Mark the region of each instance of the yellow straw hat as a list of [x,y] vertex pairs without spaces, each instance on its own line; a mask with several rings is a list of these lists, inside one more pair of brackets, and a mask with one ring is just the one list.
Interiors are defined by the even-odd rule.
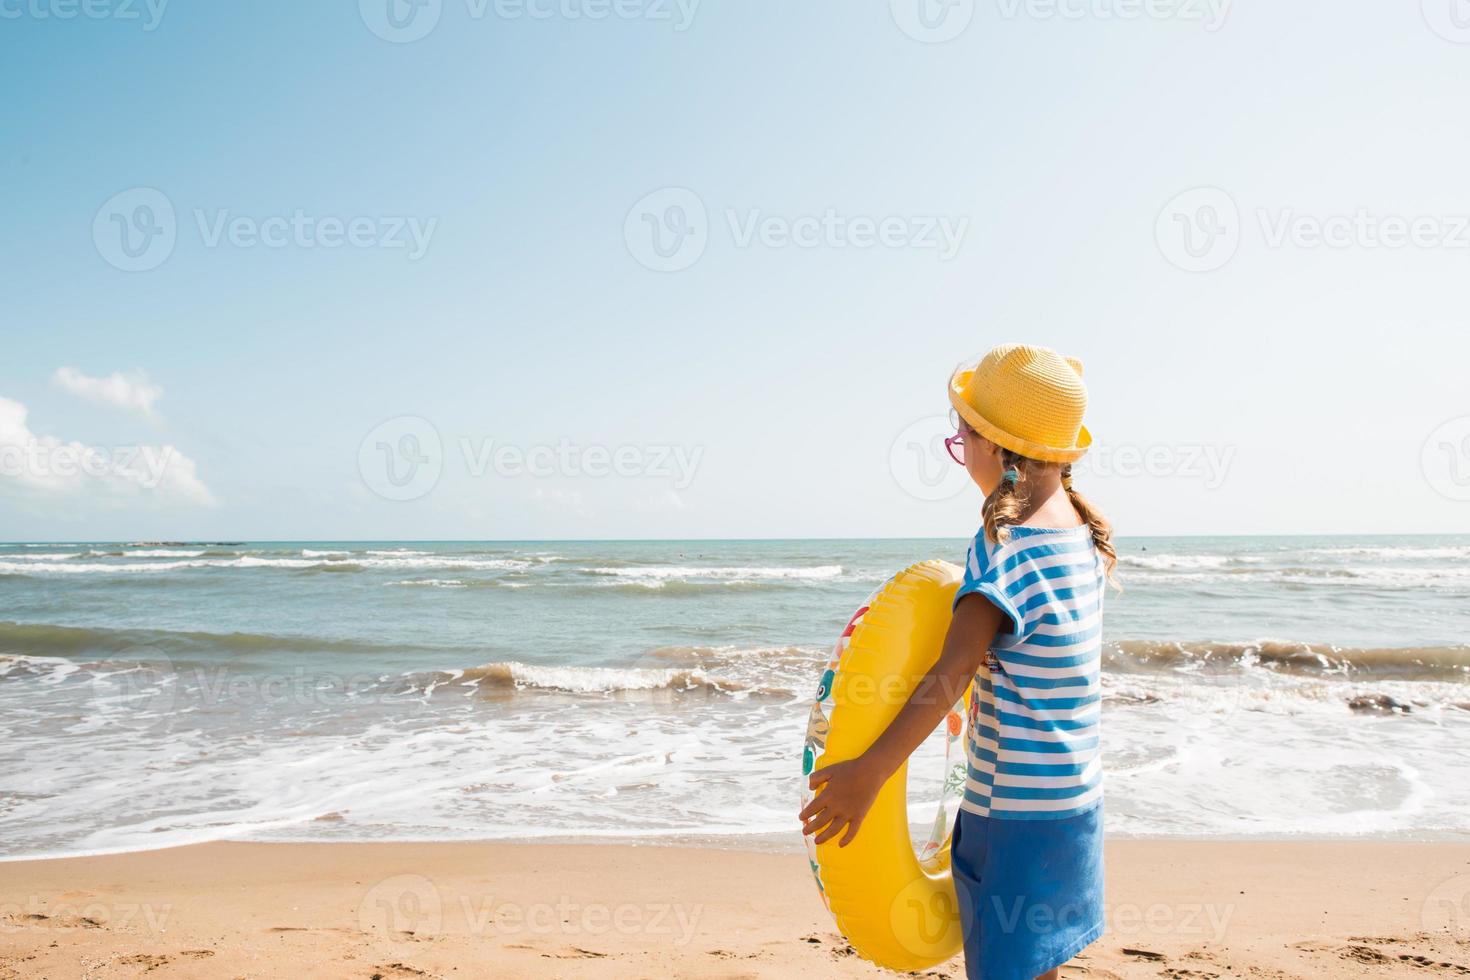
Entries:
[[949,399],[963,420],[976,432],[998,445],[1032,459],[1066,463],[1081,459],[1093,440],[1082,421],[1088,399],[1080,361],[1047,348],[1020,344],[1007,344],[994,347],[976,365],[959,368],[949,382]]

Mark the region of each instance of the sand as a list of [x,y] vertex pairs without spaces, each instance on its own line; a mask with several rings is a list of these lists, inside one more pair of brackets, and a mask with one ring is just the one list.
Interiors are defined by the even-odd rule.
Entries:
[[[513,844],[299,844],[213,843],[125,855],[0,863],[0,978],[141,977],[326,977],[341,978],[470,977],[875,977],[887,974],[853,956],[820,903],[801,854],[653,846]],[[1269,978],[1470,976],[1470,844],[1205,842],[1118,840],[1108,846],[1109,932],[1062,972],[1065,977]],[[962,977],[959,958],[924,975]]]

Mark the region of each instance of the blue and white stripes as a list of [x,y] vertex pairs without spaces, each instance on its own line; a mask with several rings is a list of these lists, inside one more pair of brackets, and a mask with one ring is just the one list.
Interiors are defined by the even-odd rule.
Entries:
[[1101,634],[1104,572],[1087,527],[1061,529],[1013,527],[1006,543],[992,546],[980,532],[971,546],[964,579],[955,601],[970,593],[981,593],[1007,616],[1010,631],[998,634],[975,680],[969,707],[968,774],[961,808],[982,816],[1012,819],[1059,819],[1083,813],[1102,801],[1102,775],[1099,743]]

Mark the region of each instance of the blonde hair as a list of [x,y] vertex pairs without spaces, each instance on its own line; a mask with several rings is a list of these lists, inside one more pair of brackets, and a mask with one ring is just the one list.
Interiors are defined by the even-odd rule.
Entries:
[[[1014,469],[1018,477],[1014,480],[1003,480],[999,487],[986,498],[983,508],[983,525],[986,538],[997,545],[1009,538],[1009,527],[1021,523],[1028,500],[1027,485],[1031,476],[1055,465],[1029,458],[1003,447],[999,447],[1002,470]],[[1072,487],[1071,473],[1072,463],[1062,463],[1060,469],[1063,486],[1075,511],[1089,528],[1094,545],[1102,557],[1109,581],[1113,582],[1113,571],[1117,562],[1116,550],[1112,542],[1112,529],[1109,521]]]

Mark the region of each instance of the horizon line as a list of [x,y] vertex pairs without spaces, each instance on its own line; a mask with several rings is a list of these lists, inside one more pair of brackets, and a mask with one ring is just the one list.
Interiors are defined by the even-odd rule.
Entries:
[[[941,541],[966,540],[966,535],[926,535],[910,536],[885,535],[879,536],[749,537],[625,537],[603,538],[550,537],[536,538],[285,538],[141,539],[71,539],[3,540],[0,545],[115,545],[124,547],[142,545],[214,545],[221,546],[298,543],[305,544],[340,543],[444,544],[463,543],[491,544],[586,543],[736,543],[822,541]],[[1118,540],[1256,538],[1403,537],[1470,537],[1470,532],[1454,531],[1391,532],[1372,532],[1248,533],[1244,532],[1216,533],[1116,535]]]

